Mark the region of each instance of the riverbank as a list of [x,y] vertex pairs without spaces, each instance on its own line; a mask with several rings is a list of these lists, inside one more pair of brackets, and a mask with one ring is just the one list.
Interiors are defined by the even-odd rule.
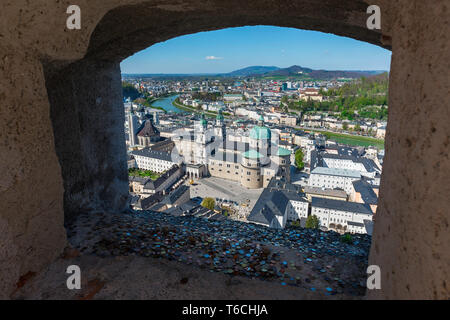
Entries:
[[152,100],[151,105],[150,103],[150,108],[157,109],[164,111],[165,113],[169,112],[173,112],[177,113],[181,111],[173,105],[173,101],[178,98],[178,94],[174,93],[170,94],[165,95]]
[[[172,102],[173,106],[186,111],[195,113],[200,114],[198,113],[203,113],[208,117],[216,117],[218,112],[210,111],[199,110],[194,107],[190,107],[180,103],[178,98]],[[231,118],[228,113],[223,113],[224,117],[229,118]]]

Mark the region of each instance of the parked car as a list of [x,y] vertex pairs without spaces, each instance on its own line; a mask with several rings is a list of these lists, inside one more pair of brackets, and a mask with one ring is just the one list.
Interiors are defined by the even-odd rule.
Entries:
[[198,204],[201,204],[203,200],[201,197],[195,197],[191,199],[193,201]]

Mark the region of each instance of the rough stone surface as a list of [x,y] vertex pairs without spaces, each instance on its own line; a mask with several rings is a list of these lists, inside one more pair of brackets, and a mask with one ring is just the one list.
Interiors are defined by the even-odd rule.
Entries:
[[[281,285],[279,283],[260,280],[255,280],[240,276],[232,276],[214,273],[192,266],[187,266],[179,262],[134,256],[122,256],[106,258],[101,258],[90,255],[83,255],[66,259],[60,258],[54,262],[42,272],[27,280],[22,287],[13,294],[12,299],[42,299],[87,300],[96,299],[103,300],[107,299],[160,300],[217,300],[266,300],[273,299],[277,300],[324,299],[340,300],[345,299],[361,299],[354,296],[341,294],[333,295],[326,295],[322,292]],[[82,272],[81,290],[68,290],[66,285],[67,277],[66,270],[68,265],[79,265]]]
[[[82,11],[82,29],[75,31],[65,30],[69,1],[28,0],[5,0],[0,7],[0,206],[0,298],[7,298],[21,276],[41,270],[62,252],[66,240],[63,226],[64,208],[69,219],[74,213],[100,209],[121,210],[126,201],[122,196],[125,146],[113,140],[123,135],[123,113],[119,111],[120,93],[114,93],[120,78],[118,63],[128,56],[155,43],[183,34],[235,26],[269,24],[329,32],[384,46],[394,51],[390,79],[390,103],[386,145],[386,155],[370,263],[380,265],[382,272],[382,290],[369,292],[369,298],[449,298],[449,219],[448,200],[450,175],[449,146],[449,42],[448,28],[449,22],[448,1],[379,0],[369,4],[379,4],[382,10],[382,32],[366,30],[368,1],[349,0],[297,1],[287,3],[279,0],[245,1],[156,0],[150,1],[134,0],[76,1]],[[106,111],[112,112],[106,118],[110,123],[94,120],[103,119]],[[74,145],[63,145],[64,138]],[[88,145],[101,148],[102,154]],[[90,105],[92,114],[85,114]]]
[[49,105],[46,93],[42,67],[32,55],[1,45],[0,53],[0,171],[0,298],[6,298],[20,277],[26,273],[38,271],[57,256],[66,244],[66,235],[63,225],[63,196],[61,172],[54,149],[52,128],[49,113]]
[[374,227],[372,249],[369,263],[381,266],[382,280],[382,290],[369,291],[369,298],[405,298],[450,299],[450,234],[449,230],[450,216],[449,202],[450,198],[450,163],[449,159],[450,127],[450,111],[449,106],[450,88],[448,71],[450,67],[449,6],[448,1],[400,1],[401,7],[396,19],[391,20],[393,52],[390,79],[389,102],[389,118],[386,140],[386,155],[384,162],[379,204]]
[[73,64],[56,73],[47,72],[47,85],[51,109],[51,117],[55,134],[55,142],[56,150],[62,169],[62,174],[64,181],[64,209],[66,222],[74,218],[75,214],[93,211],[106,211],[123,212],[128,206],[128,178],[126,156],[125,134],[123,128],[125,117],[122,100],[121,81],[119,63],[107,63],[88,60]]

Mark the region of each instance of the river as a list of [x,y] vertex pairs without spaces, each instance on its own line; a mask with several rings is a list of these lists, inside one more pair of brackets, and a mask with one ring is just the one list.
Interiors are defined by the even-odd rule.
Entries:
[[153,103],[152,102],[152,106],[157,107],[163,108],[164,110],[168,112],[171,112],[178,113],[183,111],[177,108],[178,107],[173,106],[172,102],[180,96],[178,95],[173,95],[168,97],[159,99]]

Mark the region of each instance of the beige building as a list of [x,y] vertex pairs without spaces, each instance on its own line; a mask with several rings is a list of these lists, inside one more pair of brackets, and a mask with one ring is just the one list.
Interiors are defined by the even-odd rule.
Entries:
[[258,125],[251,129],[249,136],[249,142],[245,143],[225,140],[223,144],[218,147],[218,151],[209,159],[208,166],[209,172],[211,176],[232,180],[238,182],[243,186],[249,189],[256,189],[266,187],[274,176],[284,177],[288,181],[290,181],[290,159],[291,151],[280,147],[272,143],[271,139],[272,137],[271,130],[265,126],[263,117],[261,115]]
[[297,123],[297,118],[292,116],[290,116],[282,115],[279,120],[279,124],[282,125],[290,126],[295,127]]
[[318,89],[310,88],[305,88],[307,89],[303,89],[299,90],[299,98],[303,100],[309,100],[322,102],[323,100],[323,96],[319,94],[319,90]]
[[251,129],[247,142],[230,140],[226,133],[223,116],[219,111],[214,128],[208,129],[204,115],[192,132],[173,138],[176,150],[186,165],[186,172],[189,177],[195,179],[208,175],[238,182],[243,186],[249,189],[256,189],[266,187],[273,176],[283,177],[290,181],[290,162],[291,151],[278,146],[271,141],[272,135],[271,130],[264,125],[264,117],[260,117],[258,125]]

